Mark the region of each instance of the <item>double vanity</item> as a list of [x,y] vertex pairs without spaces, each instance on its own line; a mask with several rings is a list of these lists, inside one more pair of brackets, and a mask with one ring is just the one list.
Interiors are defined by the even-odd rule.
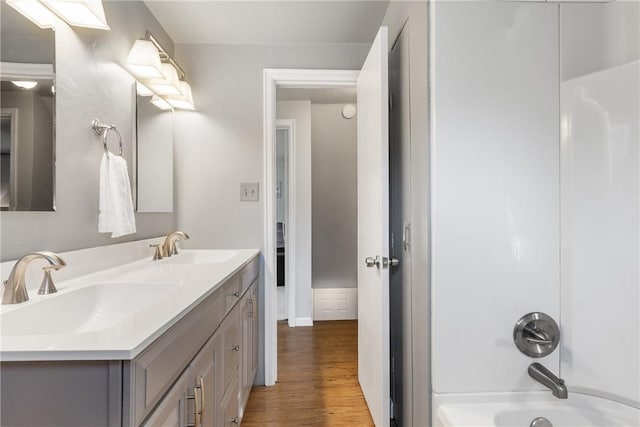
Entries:
[[[186,250],[160,260],[153,260],[146,241],[97,250],[111,251],[118,257],[129,260],[144,252],[145,258],[109,267],[108,263],[96,264],[106,268],[90,272],[77,268],[73,274],[73,264],[100,254],[77,251],[61,255],[68,265],[53,274],[58,292],[46,295],[37,295],[38,279],[28,282],[29,301],[17,304],[2,305],[0,310],[1,403],[0,424],[10,426],[232,426],[240,424],[258,366],[258,298],[259,252],[255,250]],[[42,276],[35,265],[28,268],[33,277]]]

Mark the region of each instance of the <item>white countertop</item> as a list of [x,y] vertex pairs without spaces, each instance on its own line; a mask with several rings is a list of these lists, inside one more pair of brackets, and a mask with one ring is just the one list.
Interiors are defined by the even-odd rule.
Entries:
[[58,293],[41,296],[30,290],[30,300],[24,303],[0,306],[0,361],[101,360],[131,360],[168,329],[259,253],[257,249],[230,250],[217,252],[230,254],[213,263],[189,263],[190,259],[216,252],[215,250],[184,250],[178,255],[158,261],[147,259],[137,261],[56,283]]

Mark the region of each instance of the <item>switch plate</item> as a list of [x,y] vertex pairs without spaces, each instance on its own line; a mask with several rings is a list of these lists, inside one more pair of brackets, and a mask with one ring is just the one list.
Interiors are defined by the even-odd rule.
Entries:
[[259,183],[240,183],[240,201],[259,201]]

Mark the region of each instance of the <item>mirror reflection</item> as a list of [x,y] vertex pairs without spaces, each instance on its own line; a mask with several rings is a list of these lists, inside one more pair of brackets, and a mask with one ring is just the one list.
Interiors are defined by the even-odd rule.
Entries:
[[137,212],[173,212],[173,110],[161,110],[150,102],[151,97],[137,95]]
[[0,209],[16,211],[50,211],[55,209],[55,156],[54,118],[55,114],[54,57],[55,42],[53,31],[40,29],[3,2],[0,5],[0,133]]

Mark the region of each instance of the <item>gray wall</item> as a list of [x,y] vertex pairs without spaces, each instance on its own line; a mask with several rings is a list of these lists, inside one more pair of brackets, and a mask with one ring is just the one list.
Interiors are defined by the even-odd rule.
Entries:
[[[368,51],[368,44],[350,44],[345,45],[285,45],[281,46],[255,45],[176,45],[177,60],[186,70],[193,88],[197,113],[176,113],[176,138],[175,151],[176,173],[176,208],[179,228],[191,233],[191,247],[232,248],[263,248],[263,196],[265,189],[260,187],[260,202],[239,202],[239,182],[261,182],[263,175],[263,68],[359,69]],[[260,286],[260,300],[264,302],[264,286]],[[258,381],[262,380],[264,372],[260,372]],[[260,312],[264,312],[262,302]]]
[[[431,186],[430,151],[429,62],[430,47],[429,42],[429,12],[427,2],[417,1],[391,1],[382,24],[388,26],[390,49],[404,25],[409,36],[410,76],[410,101],[411,169],[411,274],[412,280],[411,331],[413,367],[412,371],[413,387],[413,402],[405,402],[406,405],[411,405],[413,414],[413,425],[426,425],[431,416],[430,361],[430,277],[431,273],[430,256],[430,190]],[[405,417],[408,426],[412,422]]]
[[312,288],[357,288],[357,181],[356,158],[357,130],[355,117],[349,120],[341,116],[345,104],[311,104],[312,186]]
[[132,77],[123,67],[129,50],[135,39],[144,37],[146,30],[150,30],[170,52],[174,44],[142,2],[106,2],[104,6],[111,32],[70,27],[62,22],[56,31],[56,159],[56,190],[57,212],[4,212],[0,213],[1,227],[1,260],[15,259],[29,251],[41,249],[65,251],[141,239],[164,234],[176,227],[176,214],[136,214],[138,233],[116,239],[97,232],[98,203],[98,167],[103,152],[99,138],[93,133],[90,124],[93,117],[117,125],[125,142],[125,155],[131,171],[132,162],[131,143],[135,128],[135,94]]

